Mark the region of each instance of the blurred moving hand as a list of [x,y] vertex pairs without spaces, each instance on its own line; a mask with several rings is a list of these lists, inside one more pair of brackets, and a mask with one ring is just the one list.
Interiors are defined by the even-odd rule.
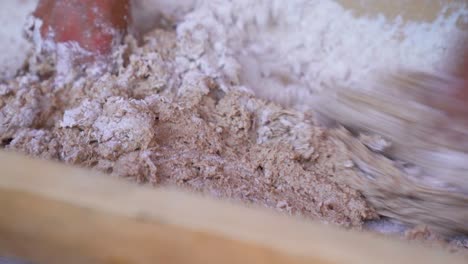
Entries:
[[33,15],[43,21],[40,31],[43,38],[50,38],[57,43],[76,42],[82,48],[92,53],[92,57],[108,55],[112,50],[113,45],[120,42],[125,33],[130,22],[130,5],[129,0],[40,0],[38,5]]

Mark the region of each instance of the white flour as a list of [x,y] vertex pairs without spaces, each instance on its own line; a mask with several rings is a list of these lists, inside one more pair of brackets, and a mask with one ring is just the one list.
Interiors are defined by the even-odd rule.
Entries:
[[447,9],[442,10],[435,21],[428,23],[405,21],[400,17],[390,20],[381,15],[373,17],[356,17],[333,0],[319,0],[315,1],[299,0],[282,1],[278,0],[240,0],[234,1],[210,0],[200,2],[193,12],[189,13],[178,27],[179,35],[190,33],[204,44],[198,63],[213,75],[219,75],[221,69],[233,82],[239,77],[242,84],[254,89],[259,96],[288,104],[307,104],[309,93],[336,84],[352,87],[363,85],[375,72],[392,70],[401,67],[432,71],[439,71],[445,68],[445,58],[449,58],[459,36],[466,33],[457,28],[456,24],[468,20],[468,5],[458,2],[459,10],[448,14]]
[[[336,84],[351,87],[362,86],[375,72],[392,70],[401,67],[433,71],[445,70],[446,59],[452,55],[458,37],[468,34],[457,28],[457,22],[468,23],[468,6],[462,1],[457,1],[441,12],[436,20],[424,23],[404,20],[400,17],[391,20],[381,15],[370,17],[357,17],[333,0],[292,0],[288,1],[276,0],[187,0],[179,1],[157,0],[134,0],[135,27],[145,30],[157,23],[158,12],[178,21],[178,33],[181,40],[188,35],[200,42],[200,53],[194,57],[193,66],[202,68],[210,75],[249,87],[262,97],[291,105],[306,105],[311,92]],[[32,10],[37,0],[20,1],[4,0],[0,15],[3,26],[0,31],[0,77],[11,76],[24,60],[26,45],[20,34],[26,14]]]
[[0,80],[6,78],[11,78],[15,73],[25,59],[30,46],[24,39],[21,34],[26,17],[34,8],[37,1],[35,0],[3,0],[0,5],[0,64]]

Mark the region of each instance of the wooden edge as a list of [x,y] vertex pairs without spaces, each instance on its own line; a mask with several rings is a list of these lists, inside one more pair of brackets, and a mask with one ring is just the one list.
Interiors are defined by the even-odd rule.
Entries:
[[[467,4],[466,0],[440,0],[436,1],[432,0],[419,0],[415,1],[401,0],[386,1],[364,0],[357,1],[347,0],[335,0],[345,8],[352,11],[358,16],[377,16],[381,15],[390,20],[393,20],[400,16],[404,21],[423,22],[433,23],[442,13],[447,18],[460,8],[466,8]],[[460,29],[465,31],[468,30],[465,25],[460,24]]]
[[11,153],[0,152],[0,255],[9,255],[28,258],[39,263],[282,263],[425,263],[466,263],[466,259],[448,253],[358,232],[352,232],[277,214],[263,209],[249,208],[224,201],[213,200],[193,194],[167,189],[157,189],[146,186],[141,186],[97,173],[40,160],[35,160]]

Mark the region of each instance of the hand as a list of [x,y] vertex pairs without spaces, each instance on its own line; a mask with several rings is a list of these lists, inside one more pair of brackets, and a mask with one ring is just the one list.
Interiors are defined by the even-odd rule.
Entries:
[[82,48],[96,55],[108,55],[112,50],[112,45],[116,42],[120,42],[122,37],[126,31],[130,20],[130,9],[129,0],[40,0],[34,14],[37,18],[41,19],[43,23],[40,31],[43,38],[50,38],[57,43],[74,42],[78,43]]

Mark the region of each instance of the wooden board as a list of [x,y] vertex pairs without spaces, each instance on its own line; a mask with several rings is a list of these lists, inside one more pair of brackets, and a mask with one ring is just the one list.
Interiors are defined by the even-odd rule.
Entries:
[[[432,23],[439,15],[443,11],[447,17],[460,8],[467,7],[467,0],[440,0],[436,1],[432,0],[398,0],[386,1],[364,0],[357,1],[353,0],[335,0],[340,4],[347,9],[351,11],[358,16],[383,16],[389,20],[393,20],[399,17],[405,21],[424,22],[428,22]],[[468,30],[467,24],[461,19],[457,22],[459,29]]]
[[466,263],[466,259],[439,251],[358,232],[352,232],[277,214],[267,210],[246,207],[226,201],[219,201],[175,190],[157,189],[147,186],[140,186],[113,177],[40,160],[34,160],[12,153],[0,152],[0,255],[25,257],[38,263],[250,263],[315,263],[320,264],[345,263],[349,264],[384,263]]

